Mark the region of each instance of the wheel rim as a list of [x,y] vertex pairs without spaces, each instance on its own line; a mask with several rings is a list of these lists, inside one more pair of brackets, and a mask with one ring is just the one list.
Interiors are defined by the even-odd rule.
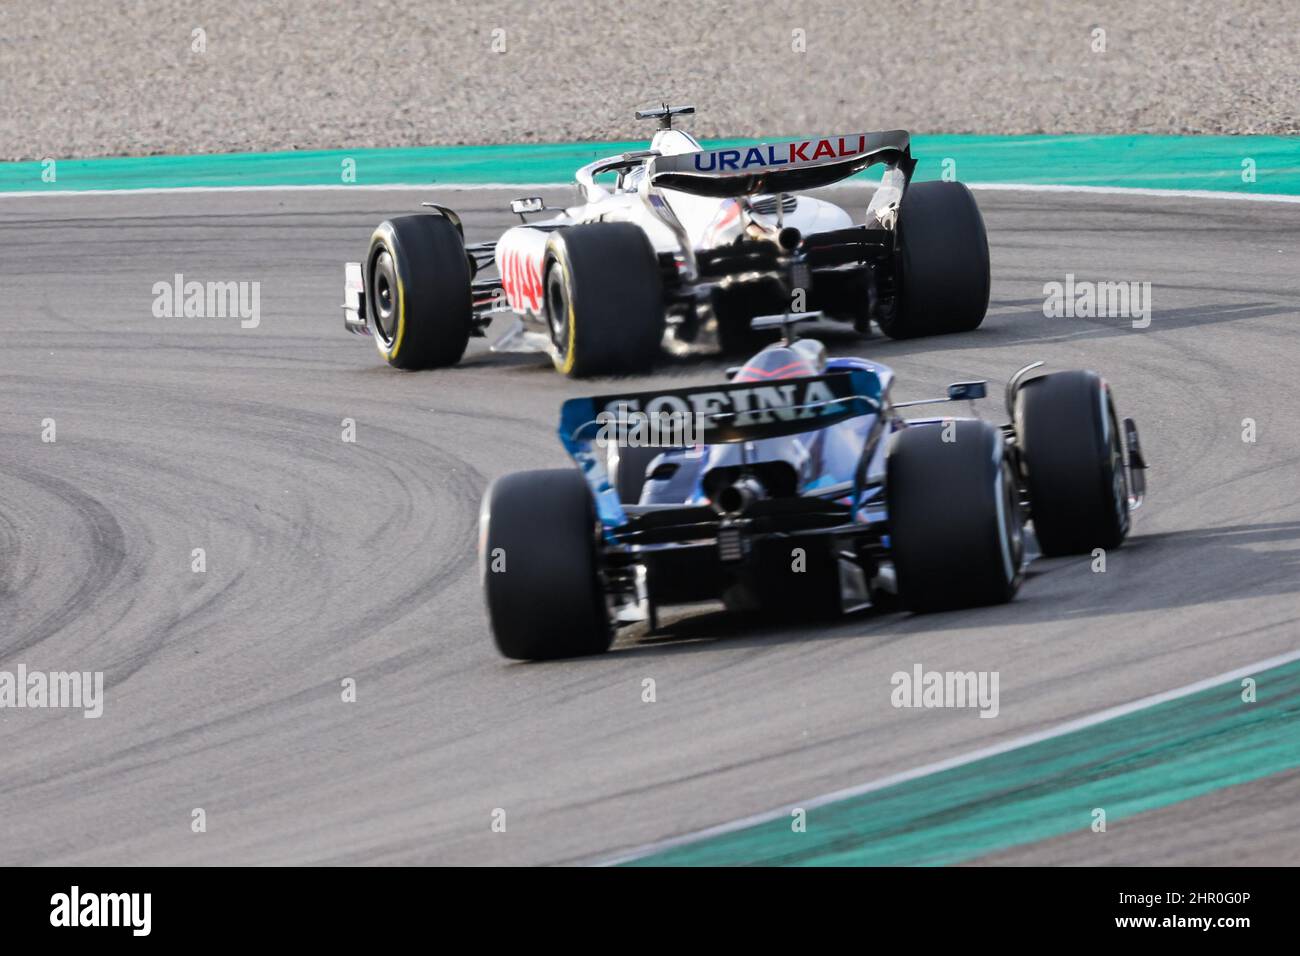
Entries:
[[560,266],[554,263],[548,273],[546,291],[548,319],[553,344],[561,356],[567,355],[569,346],[569,336],[568,317],[569,307],[568,296]]
[[1122,534],[1126,533],[1129,525],[1128,502],[1129,494],[1127,477],[1124,465],[1122,448],[1119,439],[1119,433],[1113,416],[1110,416],[1109,466],[1111,470],[1113,504],[1119,529]]
[[383,248],[375,258],[371,270],[371,298],[376,330],[380,338],[387,343],[392,342],[396,327],[397,285],[396,272],[393,260],[389,252]]

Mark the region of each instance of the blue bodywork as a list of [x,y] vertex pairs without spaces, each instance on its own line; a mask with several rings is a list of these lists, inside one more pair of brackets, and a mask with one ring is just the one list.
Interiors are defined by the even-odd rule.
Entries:
[[[798,431],[765,438],[763,426],[736,429],[723,441],[706,442],[694,448],[667,448],[656,461],[656,467],[668,461],[678,465],[669,479],[646,481],[640,505],[691,506],[709,503],[703,483],[708,471],[718,468],[769,461],[786,462],[797,475],[797,495],[817,497],[830,496],[853,506],[856,514],[863,489],[860,482],[862,457],[873,437],[881,433],[880,413],[886,404],[893,377],[892,369],[866,359],[853,357],[828,360],[822,376],[847,373],[853,395],[808,412],[806,426]],[[604,451],[597,446],[598,415],[620,396],[576,398],[563,403],[558,431],[560,439],[581,470],[594,495],[598,517],[607,535],[628,523],[628,515],[609,479]],[[720,391],[747,389],[747,385],[731,384],[672,390],[676,393],[715,394]],[[757,387],[807,382],[808,377],[757,383]]]

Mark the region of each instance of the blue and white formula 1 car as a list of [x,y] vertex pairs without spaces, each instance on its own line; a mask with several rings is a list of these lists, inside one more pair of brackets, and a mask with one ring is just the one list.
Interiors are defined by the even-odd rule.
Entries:
[[[813,620],[886,601],[922,611],[1001,603],[1016,595],[1027,559],[1026,523],[1046,556],[1119,547],[1145,492],[1145,466],[1134,421],[1118,419],[1108,384],[1091,371],[1040,372],[1041,362],[1016,372],[1006,390],[1009,423],[997,426],[976,418],[903,418],[902,407],[986,397],[985,381],[950,384],[946,398],[902,404],[891,401],[892,370],[866,358],[827,358],[823,344],[813,339],[788,338],[759,351],[723,384],[571,399],[562,408],[559,436],[579,468],[512,473],[493,482],[483,501],[479,526],[482,575],[491,627],[499,651],[511,659],[548,659],[604,652],[617,626],[642,620],[655,627],[658,607],[721,599],[731,609],[759,609]],[[671,447],[644,447],[647,436]]]
[[[580,202],[563,209],[548,209],[540,197],[518,198],[510,207],[523,221],[492,241],[466,244],[462,222],[455,210],[430,202],[427,213],[385,220],[374,232],[365,259],[345,266],[345,327],[371,337],[388,364],[406,370],[449,366],[459,362],[471,337],[485,335],[494,315],[510,314],[514,321],[492,350],[546,352],[563,374],[575,376],[644,371],[665,353],[751,352],[750,319],[768,313],[817,311],[867,332],[873,322],[890,337],[901,338],[974,330],[986,315],[990,286],[988,246],[983,220],[971,191],[958,182],[910,182],[915,165],[907,132],[900,130],[818,136],[741,148],[704,149],[689,133],[672,127],[672,117],[695,109],[665,106],[637,114],[661,122],[648,148],[600,159],[576,171]],[[844,180],[877,164],[884,170],[864,214],[854,215],[830,201],[800,193]]]

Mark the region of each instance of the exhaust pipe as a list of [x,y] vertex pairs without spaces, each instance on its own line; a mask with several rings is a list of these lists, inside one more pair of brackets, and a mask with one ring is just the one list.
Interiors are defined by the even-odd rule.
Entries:
[[713,503],[716,510],[723,515],[735,516],[740,514],[755,502],[767,497],[766,488],[753,477],[742,477],[734,483],[721,489],[715,497]]

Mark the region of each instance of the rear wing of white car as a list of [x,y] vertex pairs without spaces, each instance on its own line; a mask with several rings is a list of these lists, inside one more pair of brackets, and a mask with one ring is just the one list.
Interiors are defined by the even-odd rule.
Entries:
[[699,195],[719,197],[804,191],[828,185],[853,175],[876,163],[883,163],[902,172],[905,182],[909,180],[915,165],[910,153],[910,135],[902,130],[830,136],[752,146],[711,149],[654,158],[649,164],[647,176],[654,187]]

